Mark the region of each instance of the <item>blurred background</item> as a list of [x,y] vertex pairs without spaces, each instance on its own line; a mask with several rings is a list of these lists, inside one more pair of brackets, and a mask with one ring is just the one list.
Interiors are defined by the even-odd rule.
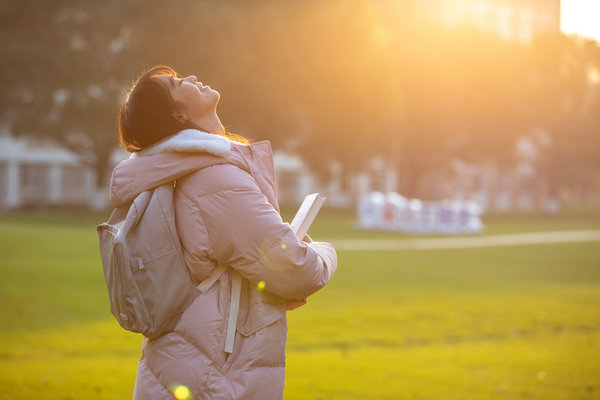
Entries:
[[[517,399],[600,399],[600,0],[102,0],[0,0],[0,386],[0,399],[131,399],[142,337],[121,329],[110,313],[94,227],[109,217],[108,187],[112,166],[130,155],[119,148],[116,132],[116,112],[134,78],[147,66],[165,63],[220,90],[219,114],[227,129],[255,141],[272,141],[283,220],[290,221],[304,195],[319,190],[328,200],[309,232],[314,239],[335,243],[340,267],[327,287],[310,297],[308,304],[289,314],[285,400],[413,399],[448,400]],[[426,223],[437,209],[447,225],[414,228],[414,213],[395,213],[389,205],[420,211]],[[475,208],[477,219],[457,228],[452,216]],[[357,230],[357,212],[366,218],[366,230]],[[440,234],[481,232],[485,234],[447,238]]]
[[183,75],[194,74],[221,92],[219,112],[227,129],[256,141],[269,138],[274,145],[281,203],[294,205],[316,188],[328,196],[328,206],[353,207],[360,196],[371,191],[398,192],[409,198],[474,200],[486,213],[536,209],[555,212],[567,204],[596,204],[600,198],[600,49],[593,30],[599,13],[597,2],[570,0],[453,0],[210,1],[184,0],[175,2],[106,0],[102,1],[0,1],[0,39],[4,57],[0,67],[0,209],[74,204],[106,207],[106,188],[113,165],[128,155],[118,149],[115,125],[116,113],[127,89],[143,68],[160,63],[169,64]]

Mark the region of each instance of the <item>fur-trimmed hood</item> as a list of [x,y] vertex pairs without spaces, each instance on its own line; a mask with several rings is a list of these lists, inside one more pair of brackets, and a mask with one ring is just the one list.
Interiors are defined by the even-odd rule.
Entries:
[[222,157],[226,156],[231,151],[231,141],[225,137],[218,135],[209,133],[194,129],[185,129],[156,143],[149,147],[131,155],[132,158],[157,154],[163,152],[192,152],[203,153],[203,152]]

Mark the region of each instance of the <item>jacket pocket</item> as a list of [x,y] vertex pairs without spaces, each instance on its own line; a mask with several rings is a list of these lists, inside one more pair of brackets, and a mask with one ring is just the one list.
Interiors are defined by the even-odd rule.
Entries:
[[267,292],[258,290],[251,287],[249,290],[249,305],[247,313],[244,319],[238,322],[237,331],[244,336],[249,336],[261,329],[285,317],[286,313],[286,303],[285,299]]

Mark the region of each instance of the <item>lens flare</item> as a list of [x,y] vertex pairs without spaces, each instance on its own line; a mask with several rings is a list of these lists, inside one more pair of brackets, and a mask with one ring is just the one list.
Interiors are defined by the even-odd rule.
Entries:
[[280,245],[281,248],[285,250],[286,248],[287,250],[287,245],[284,243]]
[[190,391],[186,386],[182,385],[178,385],[174,390],[174,397],[178,400],[185,400],[190,399]]
[[258,290],[262,291],[263,290],[265,289],[266,285],[265,281],[262,281],[262,280],[258,282],[257,286]]

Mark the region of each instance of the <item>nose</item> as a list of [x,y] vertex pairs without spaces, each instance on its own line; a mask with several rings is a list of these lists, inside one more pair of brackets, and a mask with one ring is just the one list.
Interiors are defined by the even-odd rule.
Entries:
[[196,83],[197,82],[197,78],[195,75],[191,75],[183,79],[189,81],[193,83]]

